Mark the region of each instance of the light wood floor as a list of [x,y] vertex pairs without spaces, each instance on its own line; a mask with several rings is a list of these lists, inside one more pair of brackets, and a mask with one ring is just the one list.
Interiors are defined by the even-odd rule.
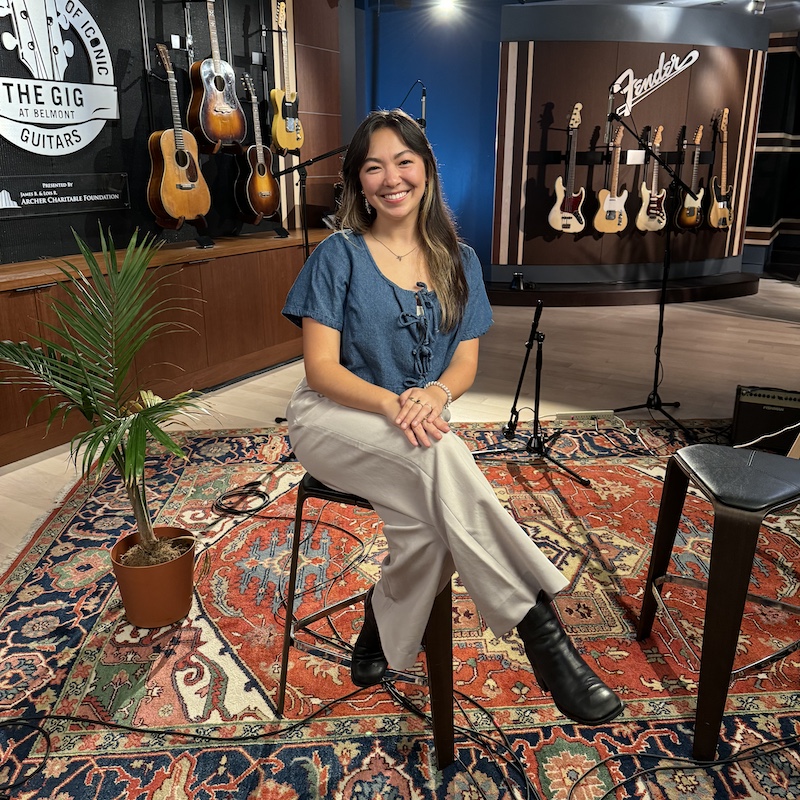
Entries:
[[[658,392],[663,403],[678,401],[681,408],[668,410],[677,418],[726,418],[732,415],[737,384],[773,387],[799,392],[800,284],[763,278],[758,295],[721,301],[667,305],[665,313],[662,352],[662,381]],[[653,387],[658,306],[615,306],[586,308],[545,308],[538,329],[543,332],[540,417],[562,412],[611,410],[645,402]],[[480,371],[474,387],[453,406],[454,421],[507,421],[520,377],[533,317],[531,308],[494,307],[495,324],[482,341]],[[0,496],[4,506],[0,523],[0,566],[19,550],[38,520],[47,515],[57,498],[75,481],[65,446],[0,469]],[[299,361],[211,393],[216,417],[203,422],[205,428],[262,427],[283,416],[288,398],[304,372]],[[525,435],[525,423],[531,419],[534,399],[536,348],[532,346],[519,402],[521,435]],[[627,419],[647,418],[650,413],[646,409],[624,413]]]

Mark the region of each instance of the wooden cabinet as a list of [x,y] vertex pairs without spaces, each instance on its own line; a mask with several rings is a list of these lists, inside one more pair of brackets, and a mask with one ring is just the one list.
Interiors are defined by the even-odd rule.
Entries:
[[[152,301],[173,309],[165,317],[165,332],[147,344],[137,356],[135,365],[141,385],[164,397],[189,389],[204,390],[299,357],[302,353],[301,331],[280,315],[285,298],[304,261],[302,232],[296,231],[287,239],[258,235],[217,242],[213,250],[200,252],[187,244],[165,246],[154,258],[152,269],[168,271]],[[49,318],[49,300],[57,289],[59,274],[55,264],[49,270],[39,261],[28,264],[0,266],[0,338],[18,340],[39,330],[39,321]],[[0,386],[0,466],[68,441],[81,423],[77,418],[67,429],[55,424],[45,439],[44,434],[49,407],[45,402],[25,427],[33,395],[16,387]],[[324,231],[311,231],[310,240],[314,245],[328,234]]]

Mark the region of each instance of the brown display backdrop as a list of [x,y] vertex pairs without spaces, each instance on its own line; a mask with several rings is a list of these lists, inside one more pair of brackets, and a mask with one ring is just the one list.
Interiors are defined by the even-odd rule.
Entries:
[[[662,52],[667,62],[673,53],[681,60],[692,50],[698,51],[696,62],[637,102],[625,122],[635,130],[664,125],[661,154],[676,167],[685,137],[691,142],[699,125],[704,125],[699,176],[708,198],[712,176],[720,177],[722,146],[714,125],[722,109],[728,107],[727,183],[733,184],[734,223],[728,231],[703,226],[691,231],[673,230],[672,262],[689,262],[740,255],[764,58],[760,51],[669,43],[544,41],[501,43],[500,97],[492,263],[500,265],[605,265],[658,263],[663,259],[665,231],[641,233],[634,224],[640,204],[640,185],[650,185],[653,164],[627,164],[627,151],[641,149],[632,133],[624,131],[618,193],[627,188],[628,226],[620,234],[601,234],[591,224],[598,205],[596,193],[606,185],[607,161],[604,140],[610,84],[628,67],[641,80],[657,70]],[[555,202],[554,187],[557,177],[566,175],[567,125],[575,103],[582,103],[581,124],[578,130],[575,190],[585,186],[585,229],[577,234],[555,231],[546,220]],[[692,148],[686,149],[680,175],[687,184],[692,180]],[[659,188],[665,188],[671,178],[661,169]],[[624,95],[615,96],[614,111],[626,101]],[[618,123],[612,123],[612,137]]]

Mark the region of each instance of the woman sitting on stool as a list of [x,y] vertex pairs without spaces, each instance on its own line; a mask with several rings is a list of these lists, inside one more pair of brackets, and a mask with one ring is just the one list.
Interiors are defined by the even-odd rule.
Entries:
[[332,488],[366,498],[383,521],[388,548],[379,580],[365,598],[365,620],[352,654],[352,680],[358,687],[380,683],[389,664],[402,671],[415,663],[433,601],[456,571],[496,637],[516,626],[538,682],[567,717],[584,724],[604,723],[621,713],[622,702],[587,665],[567,637],[549,602],[568,583],[501,505],[463,441],[448,429],[449,404],[473,385],[478,363],[479,338],[492,325],[491,313],[476,253],[458,240],[452,217],[444,202],[435,157],[422,129],[402,110],[371,112],[355,133],[342,165],[343,191],[338,219],[341,229],[318,245],[292,287],[282,313],[303,329],[305,376],[288,405],[289,436],[296,456],[309,473]]

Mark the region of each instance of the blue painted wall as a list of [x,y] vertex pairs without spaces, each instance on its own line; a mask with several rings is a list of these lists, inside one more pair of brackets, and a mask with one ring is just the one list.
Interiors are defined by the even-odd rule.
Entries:
[[[384,0],[381,14],[374,8],[367,9],[365,23],[366,110],[397,107],[418,79],[427,89],[427,133],[436,154],[447,200],[457,219],[461,237],[475,248],[486,270],[490,262],[500,36],[501,0],[461,1],[461,9],[447,18],[442,17],[429,4],[417,2],[407,8],[397,8]],[[421,87],[416,85],[402,108],[417,119],[420,115]]]

